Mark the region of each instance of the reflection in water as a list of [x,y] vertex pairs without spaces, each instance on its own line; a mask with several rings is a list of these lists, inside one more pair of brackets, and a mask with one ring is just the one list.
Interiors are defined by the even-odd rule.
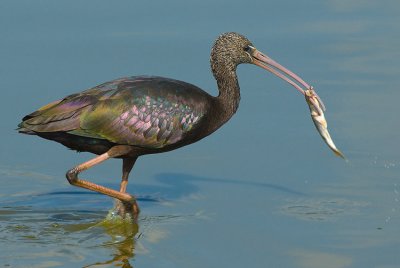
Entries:
[[159,227],[165,223],[175,222],[192,217],[198,217],[202,215],[174,215],[146,216],[140,217],[137,223],[129,220],[124,220],[114,214],[112,209],[107,216],[103,211],[63,209],[41,209],[20,206],[22,207],[0,207],[0,241],[8,246],[0,250],[0,265],[15,267],[21,267],[22,263],[30,263],[31,267],[57,267],[67,263],[77,267],[133,267],[132,262],[137,254],[145,254],[150,252],[142,243],[143,239],[150,244],[158,243],[166,237],[166,232]]
[[[28,207],[19,207],[0,210],[0,219],[2,223],[0,227],[0,239],[7,242],[10,252],[4,250],[0,259],[6,260],[5,265],[18,265],[17,261],[22,259],[31,263],[39,267],[50,267],[57,266],[68,259],[69,262],[85,262],[86,255],[90,255],[90,251],[95,250],[96,254],[102,248],[106,250],[105,254],[96,255],[101,259],[106,258],[110,255],[110,259],[103,261],[98,261],[84,267],[94,267],[113,264],[113,266],[128,267],[132,267],[128,261],[134,256],[135,240],[139,228],[137,223],[117,218],[108,217],[104,220],[104,214],[93,211],[55,210],[34,210]],[[20,242],[29,247],[24,250],[18,252],[12,251]],[[40,248],[30,246],[34,244],[40,246]],[[51,261],[52,258],[58,259],[58,262]]]
[[[24,260],[24,262],[34,264],[38,267],[50,267],[57,266],[65,261],[87,263],[86,256],[94,254],[101,260],[84,267],[99,267],[103,265],[109,265],[121,267],[132,267],[128,261],[134,257],[135,243],[139,228],[137,223],[109,216],[104,219],[105,214],[94,211],[54,210],[33,210],[27,207],[0,209],[0,234],[0,239],[8,244],[8,248],[0,252],[0,258],[4,261],[4,265],[18,266],[18,261]],[[15,251],[16,246],[26,245],[25,250]],[[53,257],[59,261],[52,261]]]
[[113,266],[122,267],[132,267],[128,259],[134,258],[135,238],[139,229],[138,224],[132,221],[128,220],[124,220],[109,213],[106,219],[96,225],[96,226],[101,228],[111,237],[110,241],[104,243],[100,246],[107,248],[112,248],[113,253],[112,255],[112,259],[105,261],[95,263],[83,267],[97,267],[97,266],[113,264]]

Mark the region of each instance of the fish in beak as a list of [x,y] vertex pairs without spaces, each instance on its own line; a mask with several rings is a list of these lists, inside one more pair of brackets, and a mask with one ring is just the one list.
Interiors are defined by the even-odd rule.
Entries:
[[310,110],[312,120],[317,130],[325,142],[334,153],[338,156],[344,159],[344,155],[338,150],[333,141],[328,131],[327,126],[327,122],[324,115],[325,107],[322,101],[316,93],[312,86],[308,84],[301,78],[297,75],[270,58],[253,47],[250,47],[249,53],[252,57],[253,61],[252,63],[270,72],[292,85],[297,90],[304,95]]
[[323,139],[330,149],[338,156],[345,159],[344,155],[338,150],[333,141],[328,131],[327,126],[327,122],[324,115],[325,108],[321,100],[312,87],[305,91],[305,97],[306,101],[309,106],[311,117],[316,128]]

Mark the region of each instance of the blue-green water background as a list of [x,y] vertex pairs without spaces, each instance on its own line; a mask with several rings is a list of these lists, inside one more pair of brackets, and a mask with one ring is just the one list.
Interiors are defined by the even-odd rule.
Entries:
[[[0,207],[0,267],[205,267],[360,267],[400,268],[399,142],[400,20],[400,5],[398,1],[351,1],[339,0],[317,1],[145,1],[4,1],[0,1],[0,90],[1,94]],[[86,153],[77,154],[53,142],[17,134],[15,129],[22,116],[49,102],[118,77],[142,74],[160,75],[190,82],[215,95],[216,86],[209,68],[209,51],[214,40],[221,32],[235,31],[246,35],[259,49],[299,75],[316,88],[328,109],[326,114],[334,141],[347,157],[348,163],[335,157],[323,143],[310,120],[308,108],[300,95],[286,83],[254,66],[244,65],[237,69],[243,97],[238,113],[218,132],[195,144],[170,153],[143,157],[136,164],[127,190],[138,196],[142,211],[137,230],[99,225],[113,204],[110,198],[71,187],[64,178],[66,170],[93,157]],[[121,165],[120,160],[111,160],[84,174],[98,183],[118,189]]]

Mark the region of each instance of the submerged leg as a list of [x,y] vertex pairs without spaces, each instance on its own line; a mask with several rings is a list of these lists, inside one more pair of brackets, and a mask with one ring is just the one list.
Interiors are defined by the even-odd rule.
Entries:
[[[111,189],[79,178],[78,175],[79,173],[92,167],[110,158],[122,156],[128,153],[132,149],[128,146],[113,146],[109,151],[75,167],[67,172],[66,176],[70,184],[76,186],[88,189],[97,192],[104,194],[117,199],[126,204],[131,204],[132,208],[137,206],[135,198],[129,194]],[[135,217],[137,216],[135,211],[132,211]]]
[[[120,186],[120,191],[121,193],[125,193],[127,187],[129,175],[137,159],[137,157],[133,158],[123,158],[122,178]],[[119,216],[125,217],[126,212],[131,211],[134,215],[138,215],[140,210],[136,202],[132,204],[132,203],[121,201],[123,200],[117,200],[117,203],[115,207],[118,212]]]

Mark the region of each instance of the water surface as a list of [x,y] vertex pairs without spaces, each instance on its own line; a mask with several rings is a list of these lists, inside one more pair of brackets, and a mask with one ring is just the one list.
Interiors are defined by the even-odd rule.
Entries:
[[[2,137],[0,155],[0,267],[326,267],[399,267],[400,228],[399,135],[399,101],[400,64],[399,3],[395,1],[267,1],[203,1],[196,3],[177,1],[138,3],[130,1],[44,1],[1,1],[0,6],[0,85],[2,96]],[[166,76],[193,83],[216,95],[216,86],[209,69],[209,51],[215,37],[225,31],[237,31],[249,37],[259,49],[297,73],[316,88],[328,109],[326,114],[334,141],[347,157],[348,163],[335,157],[323,143],[313,127],[305,101],[293,88],[255,66],[239,66],[238,72],[242,93],[241,108],[228,124],[211,136],[195,144],[170,153],[143,157],[136,164],[127,190],[138,196],[142,212],[137,224],[105,221],[113,203],[109,198],[69,186],[64,177],[65,171],[93,156],[86,153],[77,154],[53,142],[17,134],[15,128],[22,116],[51,101],[115,78],[129,75],[148,74]],[[121,166],[120,160],[111,160],[83,174],[88,178],[103,185],[118,188]]]

